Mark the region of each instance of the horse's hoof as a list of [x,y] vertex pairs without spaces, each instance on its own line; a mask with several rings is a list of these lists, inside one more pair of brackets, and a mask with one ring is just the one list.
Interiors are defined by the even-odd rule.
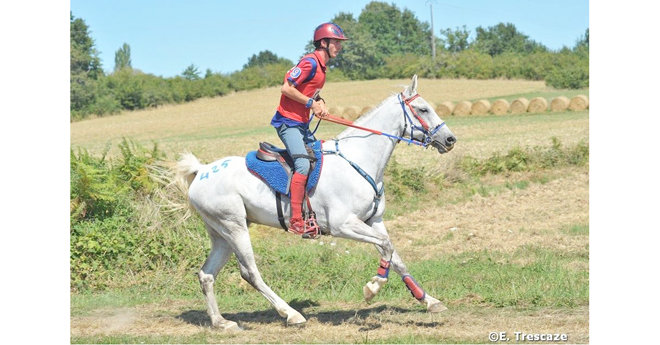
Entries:
[[436,302],[430,303],[427,306],[427,311],[430,313],[439,313],[448,309],[443,303],[439,301],[434,301]]
[[228,332],[240,331],[244,330],[235,322],[227,320],[223,322],[222,322],[212,325],[216,328],[220,330]]
[[366,302],[370,302],[375,296],[377,294],[373,292],[369,285],[372,283],[367,283],[363,288],[363,292],[364,298]]
[[300,314],[296,314],[289,317],[287,319],[287,326],[304,326],[306,322],[306,319]]
[[387,283],[387,278],[377,277],[379,276],[374,276],[371,281],[366,284],[363,288],[363,295],[366,302],[370,302],[378,293],[382,287]]

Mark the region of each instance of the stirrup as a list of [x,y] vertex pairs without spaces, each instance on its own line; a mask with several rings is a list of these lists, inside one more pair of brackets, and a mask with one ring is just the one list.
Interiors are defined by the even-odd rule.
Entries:
[[311,211],[309,215],[305,221],[305,231],[302,235],[302,238],[307,239],[315,239],[319,237],[320,237],[320,229],[317,223],[315,215],[315,212]]
[[306,231],[306,225],[304,219],[301,218],[295,219],[296,221],[294,224],[294,219],[292,218],[289,223],[289,225],[287,229],[287,231],[297,235],[301,235],[305,233]]

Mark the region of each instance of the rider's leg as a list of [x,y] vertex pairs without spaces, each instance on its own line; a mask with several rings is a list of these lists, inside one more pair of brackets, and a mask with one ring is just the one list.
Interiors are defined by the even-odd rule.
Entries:
[[309,159],[299,156],[302,155],[307,155],[307,151],[305,147],[304,140],[306,129],[298,127],[288,127],[285,123],[281,127],[277,128],[278,135],[285,145],[289,155],[293,157],[294,161],[294,167],[295,171],[292,178],[290,190],[291,194],[291,217],[289,227],[289,231],[299,234],[305,233],[305,224],[302,215],[302,205],[304,198],[306,184],[310,166]]

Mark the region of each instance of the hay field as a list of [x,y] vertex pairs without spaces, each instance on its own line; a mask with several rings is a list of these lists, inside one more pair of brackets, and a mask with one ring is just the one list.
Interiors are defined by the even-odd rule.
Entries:
[[[85,148],[93,152],[101,152],[109,140],[114,145],[120,142],[122,137],[129,137],[146,145],[155,140],[167,154],[180,152],[185,149],[193,152],[203,161],[210,161],[228,155],[244,155],[255,148],[259,141],[268,141],[277,144],[279,140],[269,123],[279,101],[280,94],[279,86],[265,89],[234,93],[226,96],[210,99],[201,99],[187,104],[169,105],[154,109],[123,113],[118,115],[75,122],[71,126],[71,146]],[[545,89],[544,82],[530,81],[487,80],[483,81],[465,80],[436,80],[420,79],[418,89],[420,95],[429,101],[437,103],[446,100],[460,101],[465,99],[484,98],[541,91]],[[363,107],[376,105],[392,94],[402,91],[404,85],[410,84],[410,80],[374,80],[368,81],[328,83],[321,94],[330,106],[356,106]],[[329,139],[343,130],[342,126],[324,123],[316,136],[320,139]],[[456,134],[460,140],[464,135],[459,130]],[[449,125],[453,120],[446,118]]]
[[[373,304],[288,301],[308,318],[308,325],[303,328],[286,327],[275,311],[249,286],[241,300],[256,299],[238,307],[225,301],[224,317],[239,322],[245,331],[234,334],[227,334],[210,329],[201,292],[197,299],[177,298],[131,306],[110,307],[104,304],[75,311],[70,318],[72,342],[83,343],[454,343],[489,343],[488,331],[555,333],[568,333],[570,343],[589,343],[589,307],[582,302],[572,306],[532,307],[497,307],[481,302],[481,295],[444,296],[449,310],[440,314],[428,314],[411,298],[392,301],[375,299]],[[512,261],[502,265],[514,265],[537,259],[534,255],[520,256],[512,254],[523,248],[575,255],[589,255],[589,167],[568,167],[540,173],[530,172],[484,177],[481,188],[491,188],[465,197],[463,189],[445,189],[436,202],[422,205],[411,212],[386,221],[391,238],[401,256],[408,264],[430,260],[449,260],[491,251],[508,254]],[[184,149],[194,152],[204,163],[229,155],[242,155],[256,148],[259,141],[280,142],[269,123],[279,98],[279,88],[268,88],[182,104],[71,123],[71,145],[100,153],[109,140],[115,148],[124,136],[148,146],[155,140],[171,159]],[[495,153],[504,154],[513,147],[539,146],[548,147],[554,136],[566,147],[589,139],[589,114],[589,110],[536,114],[511,114],[500,116],[450,116],[443,118],[459,140],[455,149],[445,156],[416,146],[398,145],[393,156],[400,165],[425,167],[428,174],[441,172],[463,156],[486,158]],[[432,102],[471,100],[548,92],[543,82],[496,80],[482,81],[420,79],[418,89],[421,96]],[[322,94],[330,106],[371,106],[401,90],[410,80],[377,80],[373,81],[329,83]],[[251,231],[252,235],[283,245],[320,245],[279,233],[273,237],[272,229],[256,225]],[[336,244],[338,254],[363,250],[365,245],[340,239],[322,239]],[[588,259],[562,261],[562,270],[585,272],[589,270]],[[330,139],[344,129],[339,125],[324,123],[317,134],[318,139]],[[440,298],[451,289],[430,288],[429,293]],[[387,289],[400,290],[403,286],[393,278]],[[575,225],[586,225],[586,234]],[[451,280],[434,286],[452,285]],[[508,187],[525,181],[522,187]],[[201,265],[205,258],[194,258]]]

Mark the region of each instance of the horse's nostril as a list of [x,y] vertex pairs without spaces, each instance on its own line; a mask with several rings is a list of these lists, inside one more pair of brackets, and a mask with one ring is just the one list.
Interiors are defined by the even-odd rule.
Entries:
[[446,139],[447,146],[448,145],[453,145],[456,141],[455,137],[451,136]]

